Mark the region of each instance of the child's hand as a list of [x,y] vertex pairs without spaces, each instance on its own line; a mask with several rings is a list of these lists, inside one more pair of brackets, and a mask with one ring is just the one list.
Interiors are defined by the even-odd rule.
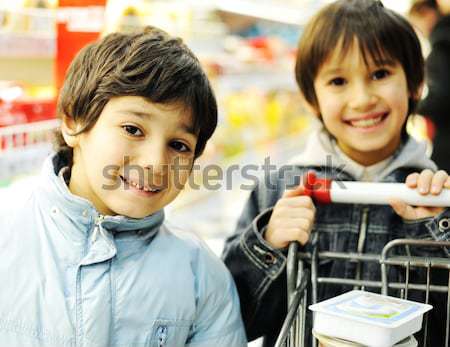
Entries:
[[[427,169],[419,173],[410,174],[407,178],[405,184],[411,188],[417,188],[420,194],[425,195],[430,194],[435,195],[439,195],[444,188],[450,188],[450,179],[448,175],[445,171],[441,170],[434,173],[431,170]],[[407,204],[400,200],[393,199],[389,202],[397,214],[406,220],[416,220],[424,218],[433,217],[441,213],[444,209],[440,207],[414,207]]]
[[265,238],[267,242],[275,248],[283,248],[289,245],[290,242],[297,241],[304,245],[308,240],[313,226],[315,214],[315,207],[312,200],[309,196],[304,195],[305,189],[303,185],[300,185],[292,190],[287,190],[275,205],[265,233]]

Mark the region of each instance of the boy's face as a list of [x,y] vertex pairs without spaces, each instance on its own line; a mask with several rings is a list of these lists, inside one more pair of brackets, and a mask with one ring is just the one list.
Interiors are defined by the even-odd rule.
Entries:
[[363,165],[371,165],[383,160],[395,152],[401,141],[401,131],[407,117],[409,93],[405,74],[401,65],[397,62],[386,62],[382,65],[377,66],[373,61],[369,61],[367,67],[364,61],[358,45],[355,40],[346,54],[342,56],[340,50],[335,50],[322,65],[314,81],[314,86],[318,104],[317,114],[321,115],[325,127],[336,139],[338,145],[349,157]]
[[[190,113],[183,108],[173,104],[166,105],[149,102],[144,97],[130,96],[112,98],[105,106],[93,129],[74,137],[66,137],[66,141],[74,150],[74,162],[69,186],[71,192],[91,201],[100,213],[110,215],[123,215],[134,218],[143,218],[159,210],[171,202],[179,193],[188,179],[193,163],[197,138],[192,131]],[[66,125],[74,130],[74,126],[64,121]]]

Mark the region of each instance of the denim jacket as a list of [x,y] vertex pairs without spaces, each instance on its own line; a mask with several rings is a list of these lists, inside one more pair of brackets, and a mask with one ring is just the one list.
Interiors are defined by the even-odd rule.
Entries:
[[[343,164],[342,156],[334,143],[325,132],[311,134],[304,152],[289,165],[266,177],[254,188],[241,215],[235,232],[226,242],[223,257],[235,280],[241,300],[241,308],[249,340],[264,336],[264,346],[273,346],[287,312],[286,287],[286,249],[274,249],[264,239],[263,234],[270,218],[273,206],[282,195],[286,187],[295,186],[306,171],[315,170],[318,176],[339,180],[353,181],[363,176],[362,167]],[[450,214],[447,210],[436,217],[415,221],[404,221],[394,212],[390,206],[345,204],[330,204],[328,205],[316,205],[316,217],[312,232],[316,234],[317,246],[319,251],[380,253],[385,244],[394,238],[405,238],[450,240],[449,220]],[[425,146],[409,139],[380,171],[376,177],[376,181],[389,182],[404,182],[407,174],[428,168],[435,171],[435,165],[425,156]],[[327,260],[319,263],[319,276],[345,278],[356,278],[356,264],[347,262]],[[353,288],[343,286],[320,284],[318,288],[318,301],[338,295]],[[369,263],[364,265],[360,271],[360,279],[380,280],[380,266],[375,263]],[[303,251],[311,251],[313,246],[310,241],[304,246]],[[401,275],[397,272],[389,275],[394,279]],[[417,255],[427,255],[426,250]],[[443,250],[444,256],[449,254],[447,250]],[[444,326],[445,315],[440,322]]]
[[246,339],[239,308],[239,299],[231,276],[221,261],[198,238],[186,233],[169,231],[163,224],[163,210],[143,219],[132,219],[121,216],[100,216],[91,203],[70,193],[62,177],[55,174],[59,170],[57,156],[45,163],[44,168],[34,187],[19,201],[18,206],[12,206],[9,214],[0,216],[0,347],[163,347],[201,346],[246,347]]

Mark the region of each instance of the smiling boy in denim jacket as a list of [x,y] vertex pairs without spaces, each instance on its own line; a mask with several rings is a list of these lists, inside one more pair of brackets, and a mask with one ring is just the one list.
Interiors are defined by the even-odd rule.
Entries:
[[[311,135],[304,151],[288,165],[266,178],[255,187],[239,220],[236,231],[227,241],[224,252],[224,259],[235,279],[240,296],[243,316],[249,339],[265,336],[264,346],[273,346],[287,312],[286,267],[286,248],[291,241],[299,241],[302,251],[309,251],[316,245],[321,252],[329,251],[379,254],[389,241],[398,238],[450,240],[450,231],[443,227],[450,214],[442,209],[408,206],[400,201],[392,201],[392,206],[368,206],[352,204],[315,205],[310,197],[303,195],[305,189],[299,180],[311,169],[320,177],[348,181],[403,182],[425,194],[437,194],[445,187],[450,188],[450,181],[446,172],[436,170],[436,166],[426,155],[424,144],[419,144],[406,133],[405,123],[419,99],[423,80],[423,59],[418,39],[409,23],[399,15],[383,7],[381,1],[365,0],[339,0],[323,8],[306,26],[299,44],[296,65],[296,78],[302,94],[323,124],[323,129]],[[319,265],[319,277],[380,280],[380,265],[373,262],[359,267],[351,262],[328,260]],[[352,289],[346,285],[318,284],[318,302]],[[432,346],[443,346],[445,317],[439,316],[433,325]],[[311,232],[316,233],[317,243],[312,245],[310,241]],[[399,272],[391,274],[397,279]]]

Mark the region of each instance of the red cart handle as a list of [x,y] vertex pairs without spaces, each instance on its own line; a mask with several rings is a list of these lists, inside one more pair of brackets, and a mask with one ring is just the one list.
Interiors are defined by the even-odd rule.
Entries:
[[331,199],[330,190],[331,184],[331,180],[322,178],[317,178],[315,171],[307,171],[306,178],[304,186],[305,190],[304,195],[310,196],[314,201],[323,204],[328,204],[332,202]]

